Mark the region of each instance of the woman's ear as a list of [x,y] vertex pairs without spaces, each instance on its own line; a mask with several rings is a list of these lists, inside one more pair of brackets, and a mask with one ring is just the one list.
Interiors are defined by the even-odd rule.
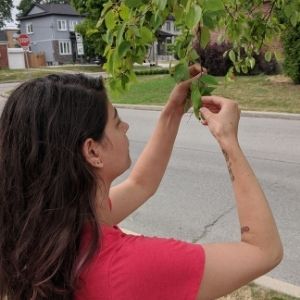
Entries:
[[103,163],[102,155],[102,150],[103,150],[100,143],[93,140],[94,139],[89,138],[88,139],[84,141],[82,148],[82,152],[85,159],[92,167],[97,168],[102,168],[104,164]]

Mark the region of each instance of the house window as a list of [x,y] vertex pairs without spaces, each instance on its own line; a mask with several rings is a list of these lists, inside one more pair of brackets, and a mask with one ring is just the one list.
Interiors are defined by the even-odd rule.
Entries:
[[71,53],[71,42],[69,41],[59,41],[59,54],[62,55],[70,55]]
[[167,31],[171,31],[171,24],[168,20],[166,23],[166,29]]
[[75,27],[78,23],[78,21],[72,20],[69,22],[69,29],[72,33],[73,32],[75,31]]
[[67,31],[67,21],[65,20],[58,20],[57,23],[57,27],[59,31]]
[[26,26],[26,33],[28,34],[32,34],[33,32],[33,27],[32,23],[27,23]]

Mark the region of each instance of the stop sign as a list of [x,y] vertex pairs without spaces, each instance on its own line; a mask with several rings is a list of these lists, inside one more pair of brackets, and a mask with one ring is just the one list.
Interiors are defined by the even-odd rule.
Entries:
[[18,41],[21,47],[28,47],[30,43],[30,39],[28,35],[26,34],[20,34],[18,38]]

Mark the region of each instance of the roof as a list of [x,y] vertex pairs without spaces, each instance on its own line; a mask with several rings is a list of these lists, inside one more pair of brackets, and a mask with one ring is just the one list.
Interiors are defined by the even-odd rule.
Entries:
[[161,30],[157,30],[156,32],[156,36],[165,37],[169,37],[176,36],[176,35],[169,32],[168,32]]
[[[81,16],[71,5],[67,4],[61,4],[50,3],[46,4],[36,4],[32,5],[30,9],[22,16],[19,16],[18,19],[21,20],[29,19],[46,16],[51,15],[61,15],[76,16],[80,17]],[[38,8],[43,11],[38,13],[28,15],[32,10],[34,7],[38,7]]]

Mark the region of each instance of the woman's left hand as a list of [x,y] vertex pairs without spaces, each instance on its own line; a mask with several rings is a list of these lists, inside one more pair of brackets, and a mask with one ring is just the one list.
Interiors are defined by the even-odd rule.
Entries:
[[195,64],[189,67],[189,69],[190,79],[181,82],[177,84],[176,85],[173,89],[169,97],[169,99],[166,105],[169,109],[176,111],[182,115],[185,111],[185,107],[187,99],[189,98],[190,90],[191,83],[195,80],[196,80],[202,75],[206,73],[206,69],[200,66],[202,65],[199,64]]

